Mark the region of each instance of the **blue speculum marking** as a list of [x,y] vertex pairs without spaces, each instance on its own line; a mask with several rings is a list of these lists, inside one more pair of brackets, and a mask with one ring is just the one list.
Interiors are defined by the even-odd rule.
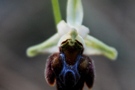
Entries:
[[63,67],[60,74],[59,73],[59,78],[64,85],[67,86],[67,85],[72,86],[76,85],[76,84],[79,80],[80,79],[80,75],[78,71],[78,68],[81,57],[81,55],[78,55],[77,58],[76,63],[74,65],[70,65],[66,63],[65,56],[65,55],[66,54],[62,53],[60,54],[63,66]]

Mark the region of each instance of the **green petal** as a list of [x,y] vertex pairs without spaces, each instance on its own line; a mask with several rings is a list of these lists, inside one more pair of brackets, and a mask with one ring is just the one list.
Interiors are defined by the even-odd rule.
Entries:
[[[96,51],[94,52],[95,53],[95,55],[97,54],[97,55],[100,54],[106,56],[108,58],[112,60],[115,60],[117,58],[117,55],[118,53],[117,53],[117,50],[116,49],[105,44],[99,40],[89,35],[87,35],[87,37],[85,38],[86,47],[92,48],[91,49],[93,49],[94,51]],[[89,51],[91,53],[91,51]],[[96,53],[95,52],[96,52]]]
[[60,37],[56,32],[56,34],[52,36],[52,37],[45,41],[40,44],[33,46],[32,46],[28,48],[26,54],[27,52],[27,56],[32,57],[33,57],[45,51],[46,51],[47,54],[49,51],[47,52],[48,49],[52,47],[57,46],[58,41],[60,38]]
[[83,16],[83,9],[81,0],[68,0],[67,7],[67,23],[73,26],[80,25],[82,24]]

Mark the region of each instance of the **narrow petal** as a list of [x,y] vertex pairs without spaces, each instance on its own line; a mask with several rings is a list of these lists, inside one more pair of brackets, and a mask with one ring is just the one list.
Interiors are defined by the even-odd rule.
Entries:
[[[33,57],[39,54],[39,53],[43,53],[43,52],[47,53],[51,52],[48,50],[51,50],[47,48],[53,48],[51,47],[57,46],[57,44],[60,38],[60,37],[57,32],[56,34],[52,36],[52,37],[45,41],[40,44],[33,46],[32,46],[28,48],[26,54],[27,52],[27,56],[32,57]],[[59,47],[57,47],[57,48],[58,48]]]
[[70,29],[71,31],[71,27],[63,20],[61,21],[57,24],[58,34],[61,36],[69,32]]
[[76,28],[79,35],[83,37],[81,38],[85,38],[89,33],[89,28],[86,27],[82,25],[77,26],[74,28]]
[[[85,48],[85,54],[89,54],[87,55],[92,54],[99,55],[103,55],[110,59],[115,60],[117,58],[117,54],[118,54],[116,49],[105,44],[99,40],[89,35],[87,35],[87,37],[85,39],[86,47],[88,48]],[[90,50],[92,51],[87,51]]]

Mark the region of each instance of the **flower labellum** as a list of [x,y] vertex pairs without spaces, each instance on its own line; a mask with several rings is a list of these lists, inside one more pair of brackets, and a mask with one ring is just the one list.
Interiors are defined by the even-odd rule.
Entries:
[[[68,34],[63,35],[59,42],[59,52],[57,52],[51,55],[48,59],[46,64],[45,73],[45,78],[48,83],[48,84],[53,85],[56,83],[57,86],[57,90],[82,90],[85,82],[88,87],[88,88],[92,88],[94,81],[95,74],[94,73],[94,66],[92,61],[88,56],[84,55],[83,56],[84,45],[85,45],[82,37],[78,35],[77,31],[74,29],[73,29],[67,33]],[[55,81],[56,79],[56,82]]]

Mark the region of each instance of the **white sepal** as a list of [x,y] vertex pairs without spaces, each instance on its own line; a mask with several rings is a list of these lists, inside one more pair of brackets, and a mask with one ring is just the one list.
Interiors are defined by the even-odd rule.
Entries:
[[81,0],[68,0],[67,7],[67,22],[68,24],[73,26],[80,25],[82,24],[83,18],[83,9]]

